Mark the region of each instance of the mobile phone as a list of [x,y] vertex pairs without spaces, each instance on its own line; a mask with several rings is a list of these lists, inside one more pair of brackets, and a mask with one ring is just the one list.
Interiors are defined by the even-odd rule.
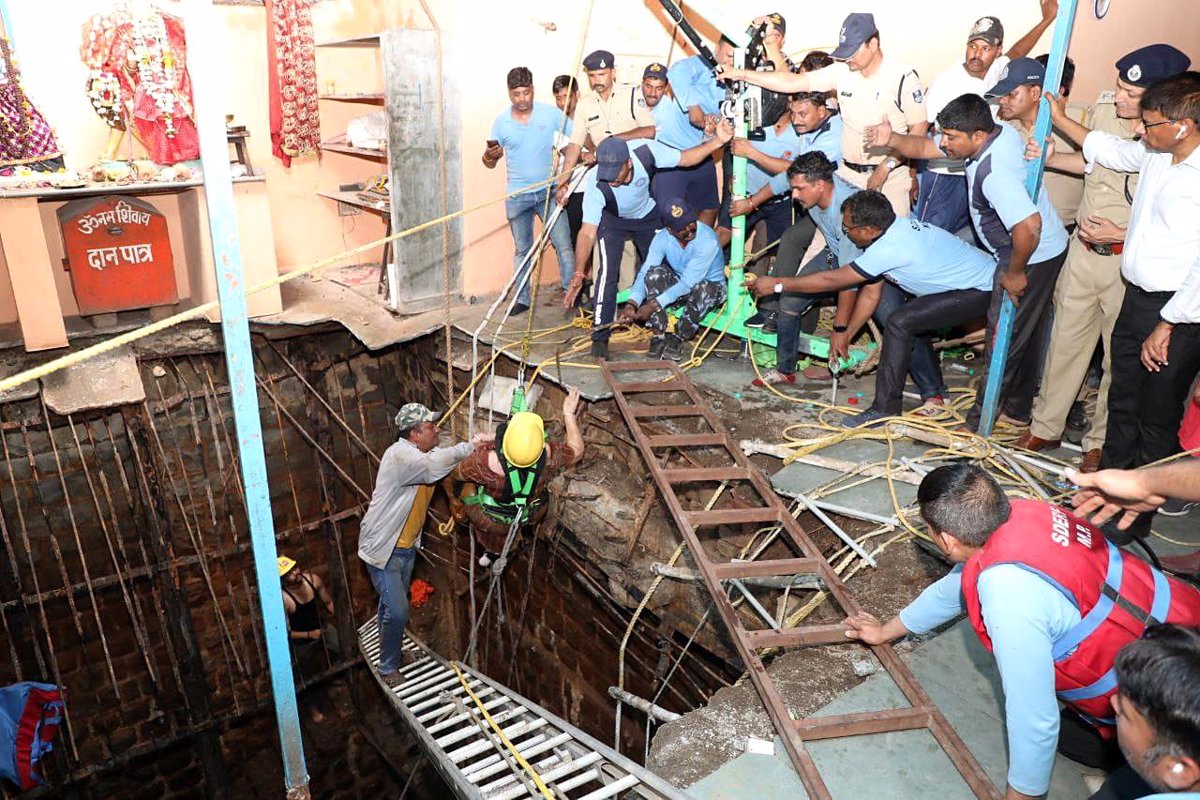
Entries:
[[494,147],[499,146],[500,142],[494,139],[490,139],[486,141],[487,147]]

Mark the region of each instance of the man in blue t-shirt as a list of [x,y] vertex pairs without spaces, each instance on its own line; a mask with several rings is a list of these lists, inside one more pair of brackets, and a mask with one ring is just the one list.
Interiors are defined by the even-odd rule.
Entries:
[[[823,152],[835,163],[840,159],[842,124],[840,117],[828,108],[824,93],[801,93],[790,96],[788,110],[773,126],[764,129],[764,139],[760,141],[735,138],[731,144],[732,154],[747,158],[746,198],[733,202],[731,191],[723,198],[720,218],[717,230],[723,244],[727,244],[731,236],[732,216],[746,214],[745,230],[748,236],[760,221],[765,222],[766,242],[754,244],[758,250],[779,240],[793,223],[793,211],[786,171],[797,156],[815,150]],[[759,272],[752,264],[749,269]]]
[[[695,212],[682,197],[665,199],[660,207],[663,229],[656,233],[646,258],[633,284],[627,303],[620,316],[620,321],[645,323],[655,333],[647,351],[650,359],[666,358],[675,361],[680,360],[684,344],[695,336],[705,315],[715,307],[724,303],[726,297],[725,260],[722,248],[714,230],[698,220]],[[674,334],[666,334],[668,307],[683,302],[683,308]]]
[[598,243],[598,270],[595,282],[595,312],[591,354],[599,358],[608,358],[608,344],[615,315],[621,256],[625,242],[631,238],[644,264],[652,240],[660,222],[658,209],[651,193],[651,179],[658,170],[698,164],[731,140],[733,131],[729,121],[718,126],[715,138],[682,152],[654,140],[634,139],[627,142],[615,136],[606,138],[596,150],[597,165],[585,179],[583,223],[576,245],[575,270],[564,299],[567,309],[575,304],[588,274],[593,246]]
[[814,294],[859,288],[853,297],[845,297],[851,315],[843,325],[834,326],[843,344],[831,343],[831,353],[835,353],[853,338],[877,309],[886,282],[899,288],[907,299],[886,320],[873,404],[865,411],[842,420],[844,427],[855,427],[901,413],[904,384],[916,345],[934,365],[938,364],[928,335],[939,328],[965,323],[987,312],[997,262],[988,254],[938,228],[910,219],[898,219],[888,199],[879,191],[869,190],[850,195],[841,205],[843,235],[862,251],[838,268],[790,278],[747,278],[747,285],[756,296],[787,291]]
[[[995,122],[986,99],[974,94],[965,94],[949,102],[936,119],[942,131],[940,140],[894,134],[886,123],[868,130],[867,137],[872,144],[886,144],[908,158],[927,159],[943,156],[965,160],[970,214],[978,239],[997,257],[999,267],[988,316],[988,329],[993,331],[1005,292],[1017,304],[1001,391],[1001,420],[1016,426],[1028,426],[1041,377],[1044,343],[1049,332],[1051,303],[1068,246],[1068,235],[1043,186],[1035,204],[1025,189],[1026,165],[1021,135],[1008,124]],[[1005,94],[1027,77],[1013,69],[991,92]],[[967,416],[967,426],[973,430],[978,427],[984,394],[978,391],[975,404]],[[986,385],[993,337],[989,334],[982,364],[984,371],[980,385]]]
[[[760,258],[746,267],[756,274],[763,274],[765,265],[770,264],[770,274],[790,277],[799,273],[805,255],[817,230],[807,215],[795,215],[788,169],[795,158],[809,152],[823,153],[835,166],[841,157],[842,120],[836,111],[828,108],[826,94],[814,92],[790,95],[789,109],[774,127],[765,131],[766,139],[759,144],[736,138],[731,145],[732,153],[748,158],[746,197],[735,201],[732,197],[732,183],[728,181],[718,232],[724,245],[730,241],[733,216],[746,215],[745,230],[748,237],[760,220],[765,223],[766,242],[755,241],[754,249],[761,252],[777,242],[774,259]],[[760,327],[770,331],[776,330],[779,303],[776,298],[766,298],[758,305],[759,311],[744,322],[747,327]]]
[[[713,131],[720,118],[720,107],[725,98],[725,90],[719,86],[707,62],[699,55],[675,61],[668,69],[668,93],[652,108],[656,129],[655,140],[683,151],[701,144]],[[699,220],[710,226],[715,225],[720,201],[715,163],[711,158],[694,165],[664,170],[654,177],[654,195],[659,201],[673,197],[683,198],[697,211]],[[723,37],[716,50],[717,63],[732,63],[733,45]]]
[[[535,214],[546,224],[547,213],[555,210],[550,185],[541,185],[553,175],[556,136],[570,132],[569,121],[553,106],[535,102],[532,75],[528,68],[516,67],[508,72],[507,82],[511,108],[504,111],[495,119],[482,159],[484,166],[493,170],[501,157],[507,157],[507,194],[518,194],[505,200],[505,210],[515,244],[514,269],[520,272],[518,297],[511,313],[518,314],[528,310],[530,301],[529,276],[537,259],[532,255]],[[560,212],[550,230],[550,238],[557,255],[564,290],[574,270],[574,254],[568,220]]]

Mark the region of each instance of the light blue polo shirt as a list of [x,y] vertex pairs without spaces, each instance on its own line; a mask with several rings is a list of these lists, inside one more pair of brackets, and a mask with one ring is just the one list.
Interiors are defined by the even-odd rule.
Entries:
[[668,69],[668,81],[679,103],[685,110],[692,106],[699,106],[707,114],[718,114],[726,95],[725,89],[718,85],[712,71],[705,61],[697,55],[673,62]]
[[656,127],[655,140],[684,151],[703,143],[703,131],[691,124],[686,107],[681,106],[679,99],[665,93],[652,111]]
[[[799,147],[797,151],[797,155],[812,151],[823,152],[829,160],[835,163],[840,162],[842,150],[841,145],[843,129],[843,123],[840,115],[833,115],[819,128],[799,136]],[[786,172],[771,177],[770,184],[772,190],[777,194],[790,193],[790,185]]]
[[[656,206],[651,193],[650,177],[635,151],[643,145],[648,148],[657,169],[666,169],[678,166],[681,153],[676,149],[653,140],[643,139],[635,139],[627,141],[633,172],[630,182],[626,185],[612,188],[620,217],[624,219],[640,219],[655,210]],[[582,216],[583,223],[599,225],[606,203],[605,198],[598,185],[597,170],[591,169],[585,181]]]
[[[546,180],[552,176],[554,138],[563,126],[564,116],[556,107],[535,101],[528,122],[523,124],[513,119],[511,107],[500,113],[493,124],[489,138],[499,141],[504,149],[507,175],[507,193],[512,193]],[[566,120],[567,127],[565,131],[569,134],[570,121]]]
[[[788,123],[782,132],[778,132],[774,125],[764,128],[765,137],[764,141],[751,141],[751,146],[769,157],[786,159],[790,161],[801,153],[801,137],[795,131],[792,125]],[[753,161],[749,160],[747,166],[747,194],[752,195],[765,186],[778,174],[782,174],[786,180],[786,170],[782,173],[770,173]]]
[[822,233],[830,250],[839,266],[852,262],[862,252],[842,231],[842,205],[848,198],[862,190],[835,174],[833,178],[833,196],[828,209],[821,209],[818,205],[808,209],[809,215]]
[[799,153],[804,153],[816,150],[823,153],[832,161],[836,163],[840,162],[842,158],[842,146],[843,122],[840,114],[833,113],[820,128],[801,135]]
[[909,218],[897,218],[884,234],[854,259],[852,267],[867,279],[883,277],[907,292],[918,297],[957,290],[976,289],[987,292],[992,291],[996,267],[996,260],[985,252],[968,244],[956,236],[931,225]]
[[1025,187],[1026,167],[1024,140],[1012,126],[999,122],[1000,132],[977,158],[968,160],[966,166],[969,195],[969,210],[974,227],[982,242],[991,252],[1006,259],[1011,247],[1011,228],[1036,212],[1041,214],[1042,230],[1039,244],[1029,259],[1030,264],[1052,259],[1066,250],[1069,241],[1065,227],[1049,198],[1046,188],[1042,185],[1036,205],[1031,199]]
[[702,281],[725,282],[725,257],[716,233],[712,228],[698,221],[696,237],[684,247],[666,228],[657,231],[648,250],[646,258],[634,282],[628,299],[640,305],[646,298],[645,279],[649,269],[665,262],[679,277],[678,281],[658,296],[657,300],[662,308],[666,308],[688,294]]

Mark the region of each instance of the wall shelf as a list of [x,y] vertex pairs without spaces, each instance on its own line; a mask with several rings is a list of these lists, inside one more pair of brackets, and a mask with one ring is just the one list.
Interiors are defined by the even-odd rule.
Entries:
[[332,143],[322,143],[320,146],[323,151],[332,152],[378,160],[386,160],[388,153],[384,150],[374,150],[354,147],[346,144]]
[[375,47],[379,47],[381,39],[379,34],[370,35],[339,40],[317,43],[316,47],[327,47],[336,48],[359,47],[364,48]]
[[379,103],[385,102],[385,95],[381,92],[379,93],[330,94],[324,94],[318,95],[318,99],[323,100],[346,102]]

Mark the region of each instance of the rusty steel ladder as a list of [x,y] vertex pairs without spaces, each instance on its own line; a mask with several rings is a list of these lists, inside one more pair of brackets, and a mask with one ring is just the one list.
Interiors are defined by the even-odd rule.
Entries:
[[[767,648],[848,643],[843,624],[815,624],[785,629],[748,630],[741,621],[722,583],[743,578],[815,574],[846,615],[863,610],[834,570],[788,510],[761,471],[746,458],[721,421],[677,365],[666,361],[600,362],[603,374],[699,571],[753,683],[809,795],[814,800],[832,797],[805,745],[806,741],[927,728],[977,797],[999,798],[994,784],[909,669],[889,644],[870,648],[912,706],[908,707],[795,720],[758,654]],[[775,523],[781,526],[794,549],[804,557],[761,561],[713,561],[706,552],[696,532],[697,527],[742,523]],[[764,505],[750,508],[685,509],[674,486],[702,482],[741,482],[751,484]],[[730,465],[701,468],[665,468],[659,459],[667,448],[723,447]],[[653,419],[702,419],[710,431],[661,435],[649,433],[641,427]],[[631,403],[630,394],[663,398],[670,393],[683,393],[690,401],[682,404]],[[668,378],[622,382],[615,375],[632,372],[643,378],[653,371],[670,373]]]

